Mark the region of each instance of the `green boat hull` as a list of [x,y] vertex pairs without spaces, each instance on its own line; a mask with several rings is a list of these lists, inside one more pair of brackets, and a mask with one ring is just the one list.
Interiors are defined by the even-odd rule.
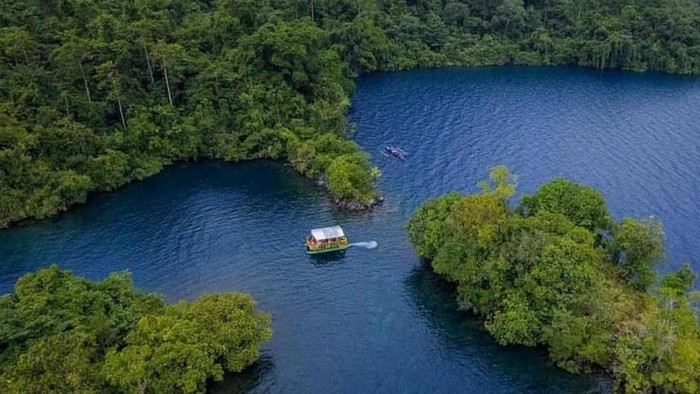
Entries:
[[344,245],[346,246],[341,246],[329,248],[320,249],[316,250],[309,250],[307,247],[306,253],[310,255],[324,254],[325,253],[338,252],[346,250],[349,246],[350,245]]

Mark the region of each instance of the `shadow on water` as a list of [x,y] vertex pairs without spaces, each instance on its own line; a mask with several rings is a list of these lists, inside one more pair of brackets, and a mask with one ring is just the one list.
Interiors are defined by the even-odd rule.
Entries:
[[433,271],[427,263],[413,271],[404,281],[413,302],[433,333],[450,352],[470,360],[487,359],[493,374],[506,376],[523,384],[519,387],[521,392],[603,393],[612,393],[612,381],[602,373],[587,375],[572,375],[558,368],[548,359],[546,351],[541,348],[531,348],[519,346],[499,346],[483,327],[480,319],[471,313],[459,310],[455,286],[447,282]]
[[226,374],[221,382],[211,383],[206,392],[213,394],[227,394],[242,393],[265,392],[270,391],[273,380],[267,378],[276,369],[271,355],[262,355],[258,361],[240,373]]
[[340,262],[344,259],[346,255],[346,251],[337,251],[335,252],[324,253],[322,254],[308,255],[310,261],[314,266],[318,267],[322,267],[332,265]]

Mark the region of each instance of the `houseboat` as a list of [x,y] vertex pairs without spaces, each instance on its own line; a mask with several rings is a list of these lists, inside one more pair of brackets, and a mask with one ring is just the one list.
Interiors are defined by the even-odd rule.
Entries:
[[316,254],[339,251],[343,251],[349,247],[348,240],[340,226],[329,227],[310,230],[312,234],[305,239],[306,250],[307,254]]

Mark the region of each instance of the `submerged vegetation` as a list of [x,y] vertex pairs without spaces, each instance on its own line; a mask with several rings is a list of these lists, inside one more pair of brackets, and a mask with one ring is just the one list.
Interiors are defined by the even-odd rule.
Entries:
[[0,297],[0,393],[95,393],[99,392],[180,393],[205,392],[207,380],[221,380],[226,372],[239,372],[257,360],[259,344],[271,337],[270,316],[256,311],[254,301],[249,295],[233,293],[203,295],[196,301],[166,305],[159,297],[134,290],[129,274],[119,272],[102,281],[92,282],[52,266],[24,276],[18,280],[14,292]]
[[679,393],[696,393],[700,391],[700,328],[692,303],[699,300],[697,293],[692,291],[695,275],[687,265],[658,279],[655,267],[664,261],[663,234],[660,223],[650,218],[639,220],[625,218],[619,223],[611,219],[602,195],[592,188],[559,178],[542,186],[532,196],[524,196],[520,204],[514,207],[510,201],[515,191],[515,180],[504,166],[491,169],[490,182],[481,183],[481,193],[466,195],[452,193],[427,202],[414,213],[407,225],[410,239],[419,255],[430,260],[433,270],[456,284],[460,303],[484,318],[485,327],[501,345],[545,346],[555,364],[571,372],[586,372],[600,367],[612,372],[619,391],[630,393],[670,392]]
[[85,200],[89,192],[112,190],[132,180],[148,177],[174,161],[207,158],[238,160],[264,158],[283,160],[308,177],[324,180],[333,196],[369,204],[377,197],[372,183],[379,174],[355,143],[346,140],[346,113],[353,88],[352,78],[360,73],[421,67],[511,64],[574,65],[689,74],[700,72],[700,11],[697,3],[689,0],[581,0],[469,0],[457,1],[419,0],[218,0],[214,1],[146,0],[123,2],[105,0],[5,3],[0,14],[0,227],[25,218],[46,218]]

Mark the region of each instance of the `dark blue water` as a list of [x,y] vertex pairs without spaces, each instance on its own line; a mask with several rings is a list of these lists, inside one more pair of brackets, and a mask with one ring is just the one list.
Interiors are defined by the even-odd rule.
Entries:
[[[429,272],[414,255],[402,227],[410,212],[422,201],[451,190],[472,191],[491,165],[505,163],[518,175],[520,191],[531,192],[540,183],[560,174],[602,189],[615,216],[653,214],[663,219],[668,237],[670,267],[686,261],[700,261],[700,125],[700,80],[677,77],[598,72],[578,69],[502,68],[465,70],[438,70],[376,75],[360,78],[350,117],[357,125],[355,139],[373,154],[384,175],[379,184],[387,199],[385,205],[368,214],[351,215],[336,211],[314,185],[277,163],[261,162],[238,164],[203,163],[173,166],[156,177],[95,198],[55,220],[0,231],[0,291],[8,292],[19,275],[54,262],[90,278],[102,278],[113,270],[130,269],[138,286],[162,294],[169,300],[192,299],[208,291],[243,291],[253,293],[261,308],[273,314],[274,338],[264,346],[262,359],[240,377],[230,378],[214,389],[221,392],[417,392],[550,393],[606,392],[610,383],[603,377],[570,375],[553,367],[541,351],[524,348],[504,348],[495,344],[475,319],[456,311],[452,289]],[[313,259],[306,256],[300,242],[309,228],[337,223],[343,225],[353,242],[377,240],[376,250],[350,249],[344,257]],[[411,152],[406,163],[379,155],[378,147],[392,142]]]

